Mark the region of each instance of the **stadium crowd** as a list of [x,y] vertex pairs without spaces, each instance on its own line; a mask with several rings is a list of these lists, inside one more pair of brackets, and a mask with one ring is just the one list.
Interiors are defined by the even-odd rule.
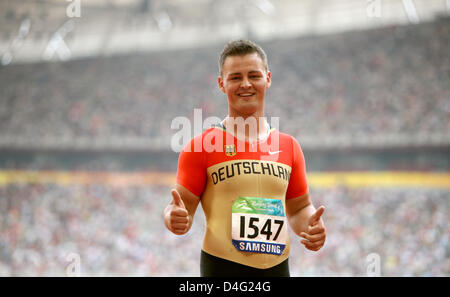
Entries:
[[[387,144],[393,140],[413,138],[413,143],[427,143],[431,135],[447,144],[450,127],[450,60],[450,23],[448,18],[433,23],[385,28],[318,37],[314,36],[260,43],[268,54],[273,83],[266,100],[266,111],[268,116],[280,117],[280,129],[295,136],[306,146],[313,140],[323,143],[328,139],[343,137],[351,143],[361,138]],[[172,120],[179,115],[192,119],[194,108],[202,108],[203,119],[209,116],[223,117],[227,114],[225,96],[217,88],[217,61],[221,46],[195,49],[136,54],[124,56],[95,58],[61,63],[45,63],[29,65],[13,65],[0,68],[1,93],[0,108],[0,142],[7,144],[18,138],[24,139],[26,144],[69,143],[85,140],[106,140],[117,144],[128,138],[140,140],[161,140],[168,149],[171,137],[175,132],[171,127]]]
[[[128,187],[115,187],[104,184],[80,185],[32,184],[10,184],[0,187],[0,276],[69,276],[72,261],[69,255],[79,255],[80,276],[199,276],[200,249],[205,226],[203,212],[199,206],[192,230],[185,236],[175,236],[165,229],[162,218],[162,211],[169,199],[169,187],[147,185]],[[385,276],[450,276],[449,220],[449,191],[432,189],[366,188],[357,189],[340,186],[328,189],[310,189],[315,206],[322,204],[326,206],[324,217],[328,231],[326,246],[318,253],[306,251],[299,242],[300,238],[291,233],[292,248],[290,262],[291,276],[367,276],[369,254],[376,253],[380,260],[380,275]]]
[[[449,146],[450,114],[450,23],[448,18],[436,22],[322,36],[314,36],[260,43],[268,54],[273,83],[266,98],[267,117],[280,117],[280,130],[294,135],[305,148],[314,140],[323,142],[344,137],[351,144],[365,138],[386,145],[393,139],[409,139],[415,145],[427,144],[431,135]],[[201,108],[203,119],[209,116],[226,117],[226,97],[217,89],[217,61],[221,46],[88,59],[58,63],[0,66],[0,145],[15,148],[46,147],[60,143],[76,144],[81,141],[107,140],[110,144],[132,139],[163,142],[168,150],[172,135],[171,122],[177,115],[193,119],[194,108]],[[71,254],[79,255],[81,276],[199,276],[200,251],[205,225],[200,207],[190,233],[180,237],[169,233],[163,225],[162,211],[170,199],[169,187],[147,184],[128,186],[111,183],[71,184],[6,182],[0,177],[0,276],[64,276],[70,274]],[[377,254],[381,260],[381,276],[450,276],[449,222],[448,218],[450,193],[447,189],[405,188],[350,188],[343,185],[331,188],[310,188],[314,205],[326,205],[324,217],[328,232],[325,248],[317,253],[306,251],[299,242],[299,238],[291,234],[292,246],[290,264],[292,276],[363,276],[367,274],[369,254]],[[22,169],[58,169],[58,162],[46,157],[25,165]],[[80,170],[98,167],[99,159],[80,164],[74,159]],[[120,171],[120,162],[110,162],[108,169]],[[11,160],[5,167],[18,168]]]

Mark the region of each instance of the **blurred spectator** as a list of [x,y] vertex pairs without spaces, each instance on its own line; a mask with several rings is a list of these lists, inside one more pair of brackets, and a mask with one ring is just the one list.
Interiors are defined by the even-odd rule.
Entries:
[[[369,138],[385,145],[394,138],[406,137],[421,146],[433,135],[447,142],[450,128],[450,55],[450,24],[447,19],[432,23],[261,43],[267,52],[273,81],[266,100],[267,116],[280,116],[280,129],[297,137],[302,146],[314,139],[319,140],[345,136],[350,144]],[[168,149],[173,132],[169,125],[176,116],[193,117],[193,108],[202,108],[204,118],[211,116],[224,117],[227,113],[225,96],[217,89],[217,61],[220,48],[199,48],[191,50],[173,51],[30,65],[13,65],[0,68],[0,143],[20,147],[32,143],[36,146],[85,143],[106,139],[110,143],[123,143],[129,138],[157,143],[160,139]],[[149,185],[124,187],[101,184],[80,185],[0,183],[0,276],[64,276],[69,263],[66,257],[71,253],[79,254],[81,261],[81,274],[85,276],[109,275],[170,276],[199,276],[199,260],[205,225],[202,215],[197,216],[191,231],[185,236],[178,237],[165,230],[161,216],[170,196],[168,187]],[[298,243],[299,238],[292,234],[291,271],[292,276],[320,276],[366,275],[368,254],[377,253],[381,260],[381,276],[450,276],[449,221],[449,190],[418,188],[376,188],[358,189],[337,187],[330,189],[310,189],[314,205],[326,205],[324,217],[329,232],[324,249],[317,253],[308,252]],[[46,158],[27,165],[26,169],[57,168],[58,162]],[[96,168],[101,159],[79,165],[81,170]],[[120,168],[120,163],[110,162],[108,170]]]
[[[199,276],[199,258],[205,226],[203,213],[200,207],[192,229],[187,235],[178,237],[167,231],[163,224],[162,211],[169,198],[169,187],[145,185],[125,188],[98,184],[65,186],[48,184],[10,184],[0,188],[0,276],[65,276],[69,263],[66,258],[71,253],[79,254],[82,276]],[[447,214],[449,210],[449,190],[380,188],[356,189],[338,187],[330,189],[312,189],[311,194],[314,204],[327,206],[324,217],[328,230],[327,242],[323,250],[317,253],[308,252],[299,243],[300,238],[291,234],[292,247],[290,260],[291,276],[365,276],[368,264],[366,259],[369,254],[376,253],[381,257],[381,276],[450,276],[449,243],[449,225]]]
[[[394,140],[411,139],[417,144],[426,144],[430,136],[449,144],[448,133],[450,126],[450,76],[450,22],[446,19],[432,23],[385,28],[327,36],[301,38],[261,43],[268,53],[273,82],[266,100],[267,116],[279,116],[282,130],[297,137],[302,144],[307,145],[313,140],[321,146],[327,138],[335,142],[341,137],[351,145],[360,139],[367,139],[380,144],[388,144]],[[200,48],[193,49],[90,59],[60,63],[9,66],[0,68],[1,93],[0,108],[0,141],[8,143],[18,140],[44,146],[103,140],[120,144],[129,138],[152,141],[162,140],[165,147],[169,148],[171,136],[176,132],[170,129],[171,120],[178,116],[192,117],[194,108],[202,108],[204,118],[211,116],[224,117],[227,113],[225,96],[217,89],[217,59],[220,48]]]

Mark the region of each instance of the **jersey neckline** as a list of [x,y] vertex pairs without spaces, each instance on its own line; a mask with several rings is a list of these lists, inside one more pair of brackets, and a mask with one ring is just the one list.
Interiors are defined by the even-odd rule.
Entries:
[[227,130],[224,124],[223,125],[224,120],[222,120],[222,121],[214,125],[211,127],[223,130],[225,133],[229,134],[234,138],[239,141],[242,141],[249,144],[262,143],[268,140],[268,139],[273,131],[275,131],[275,128],[270,125],[266,120],[266,122],[269,128],[268,130],[269,130],[267,134],[263,139],[259,139],[251,142],[246,140],[243,140],[237,137],[232,133]]

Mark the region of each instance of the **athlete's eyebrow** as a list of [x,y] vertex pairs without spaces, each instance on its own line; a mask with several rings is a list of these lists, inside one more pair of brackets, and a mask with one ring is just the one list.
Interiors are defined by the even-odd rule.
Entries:
[[[261,74],[263,73],[259,70],[252,70],[248,72],[249,74],[256,73]],[[236,72],[228,74],[228,76],[238,75],[242,75],[242,73],[240,72]]]

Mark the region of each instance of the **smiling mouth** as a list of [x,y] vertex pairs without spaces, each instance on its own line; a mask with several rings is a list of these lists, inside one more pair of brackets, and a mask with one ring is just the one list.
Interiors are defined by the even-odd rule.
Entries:
[[241,93],[236,95],[240,96],[238,97],[244,97],[242,98],[248,97],[250,97],[256,94],[254,93]]

